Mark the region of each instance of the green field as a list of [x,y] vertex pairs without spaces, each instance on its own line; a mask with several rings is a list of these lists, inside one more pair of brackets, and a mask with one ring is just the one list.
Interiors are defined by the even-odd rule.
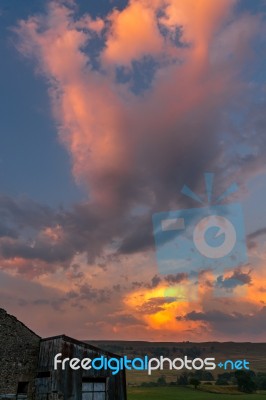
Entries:
[[132,387],[128,389],[128,400],[179,400],[177,399],[186,400],[214,400],[218,399],[223,400],[261,400],[266,398],[266,394],[231,394],[213,393],[209,393],[202,391],[198,390],[194,390],[190,388],[170,387],[158,387],[150,388]]

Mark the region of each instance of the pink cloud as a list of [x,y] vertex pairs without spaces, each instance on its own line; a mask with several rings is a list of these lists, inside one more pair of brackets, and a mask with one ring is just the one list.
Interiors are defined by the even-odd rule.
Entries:
[[[257,17],[232,18],[235,1],[191,0],[180,1],[170,0],[132,0],[122,11],[114,10],[104,19],[93,20],[88,14],[77,20],[72,7],[67,3],[52,1],[48,5],[47,14],[20,21],[16,31],[20,39],[19,48],[22,54],[35,59],[38,72],[44,75],[49,84],[49,92],[60,139],[70,154],[75,180],[87,188],[90,203],[76,206],[78,220],[82,226],[81,233],[77,240],[88,241],[87,247],[82,243],[82,250],[97,256],[107,243],[122,242],[125,253],[141,252],[134,260],[130,277],[133,281],[137,265],[149,244],[151,233],[150,216],[137,218],[132,213],[137,207],[145,205],[149,211],[175,205],[177,201],[177,179],[183,182],[191,179],[197,187],[198,178],[207,167],[217,169],[224,155],[219,134],[221,127],[227,126],[224,121],[226,113],[233,103],[240,101],[243,88],[239,75],[240,65],[250,53],[250,44],[258,28]],[[146,57],[154,63],[155,72],[148,71],[149,85],[138,93],[132,89],[134,82],[134,63],[143,63]],[[21,257],[4,261],[3,267],[11,270],[16,266],[20,271],[35,272],[36,259],[29,262]],[[63,250],[70,247],[66,228],[61,231],[48,227],[38,235],[42,239],[56,241],[66,238]],[[96,33],[103,42],[95,61],[87,49]],[[123,83],[117,79],[117,66],[124,67],[123,71],[129,78]],[[116,282],[115,274],[120,275],[122,266],[117,263],[109,277]],[[69,271],[69,278],[84,279],[83,271]],[[97,320],[95,308],[94,320],[104,329],[109,329],[111,319],[104,324]],[[74,235],[79,236],[77,226],[69,234],[72,244]],[[122,324],[118,319],[116,329],[123,334]],[[73,226],[73,219],[65,221],[68,228]],[[42,263],[41,270],[49,269],[48,264]],[[114,304],[110,304],[108,309],[110,316]],[[179,33],[179,39],[174,41],[175,33]],[[153,327],[159,321],[152,320]],[[173,331],[168,334],[174,336],[175,322]],[[131,328],[125,327],[126,335]],[[133,321],[133,326],[141,322]]]
[[131,63],[133,60],[137,60],[146,55],[157,55],[162,52],[163,48],[164,40],[159,30],[157,23],[156,12],[156,8],[149,5],[144,1],[130,1],[128,6],[122,11],[114,10],[108,18],[108,20],[112,24],[107,36],[106,46],[102,55],[103,61],[109,63],[122,64],[126,65]]
[[[17,32],[21,37],[20,50],[23,54],[37,57],[38,68],[46,77],[50,84],[50,92],[53,109],[58,125],[60,139],[65,145],[70,153],[73,164],[73,173],[77,181],[86,183],[92,199],[108,208],[120,203],[118,199],[130,176],[134,180],[135,168],[145,168],[146,160],[138,160],[145,142],[153,137],[155,147],[159,130],[170,138],[169,132],[173,129],[178,119],[186,119],[186,114],[196,109],[200,105],[215,101],[217,108],[228,100],[234,89],[234,83],[230,81],[231,75],[226,67],[226,59],[221,61],[225,66],[224,72],[217,71],[208,64],[207,53],[214,36],[234,5],[231,1],[224,1],[219,4],[204,0],[197,6],[192,2],[159,1],[155,3],[139,0],[130,2],[124,10],[111,12],[107,17],[110,27],[106,34],[105,46],[99,56],[103,69],[107,68],[104,74],[92,68],[90,57],[84,49],[91,39],[90,33],[79,28],[80,24],[84,24],[84,17],[79,21],[74,20],[72,9],[57,2],[49,2],[47,15],[28,19],[20,22]],[[113,70],[108,68],[109,63],[129,65],[133,60],[141,60],[145,54],[153,56],[161,63],[153,82],[151,91],[143,97],[136,97],[127,86],[116,83]],[[159,22],[170,29],[183,27],[181,40],[191,42],[192,46],[188,48],[178,48],[162,35],[158,27]],[[102,20],[93,21],[87,16],[88,25],[94,24],[99,33],[103,25]],[[165,16],[158,18],[157,10],[165,5]],[[180,136],[179,142],[184,141],[183,132],[176,133]],[[167,61],[175,60],[174,64],[168,65]]]

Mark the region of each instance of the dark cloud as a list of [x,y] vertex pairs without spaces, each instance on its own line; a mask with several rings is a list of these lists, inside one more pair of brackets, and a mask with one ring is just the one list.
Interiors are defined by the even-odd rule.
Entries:
[[206,322],[210,324],[213,330],[220,333],[224,333],[228,335],[233,334],[260,334],[266,331],[266,307],[263,308],[252,314],[244,314],[235,312],[229,313],[217,310],[208,311],[204,312],[199,312],[193,311],[189,313],[184,316],[180,316],[176,317],[177,320]]
[[250,250],[255,249],[258,247],[257,241],[256,240],[261,237],[261,236],[266,235],[266,228],[261,228],[251,233],[247,236],[247,243],[248,247]]
[[126,234],[122,241],[122,243],[119,249],[119,253],[124,254],[129,254],[141,251],[148,249],[153,245],[154,241],[152,233],[152,216],[149,212],[149,215],[142,217],[132,219],[132,221],[128,221],[129,225],[131,226],[131,230],[128,232]]
[[124,325],[129,325],[127,326],[134,325],[144,325],[146,324],[142,321],[133,316],[133,315],[125,313],[121,313],[116,316],[117,315],[111,315],[110,321],[112,324],[116,323]]
[[11,259],[16,257],[23,258],[29,260],[41,260],[48,263],[63,263],[70,260],[75,253],[73,248],[66,246],[66,243],[54,244],[40,240],[36,239],[35,243],[33,244],[26,243],[25,240],[18,239],[13,241],[2,241],[0,244],[0,249],[2,257],[6,259]]
[[166,277],[161,277],[157,275],[154,276],[149,283],[141,281],[134,281],[133,280],[132,285],[133,289],[143,287],[148,289],[152,289],[156,287],[162,282],[166,282],[171,285],[172,284],[176,284],[188,279],[188,274],[184,273],[179,273],[175,274],[172,274],[164,276]]
[[[104,289],[100,289],[94,288],[90,285],[86,284],[83,284],[79,286],[78,290],[74,290],[70,291],[63,295],[54,296],[49,298],[37,298],[32,301],[31,304],[39,306],[50,306],[57,311],[64,311],[65,307],[69,305],[73,307],[80,307],[84,308],[87,304],[98,304],[110,302],[111,297],[112,293],[111,289],[106,288]],[[25,306],[28,304],[21,304],[21,306]]]
[[229,289],[233,289],[238,286],[249,285],[250,285],[252,281],[251,272],[252,271],[250,271],[246,273],[238,269],[239,270],[234,271],[232,275],[228,278],[224,278],[222,275],[217,278],[215,286],[221,288]]
[[160,276],[156,275],[154,275],[150,282],[138,281],[133,281],[131,284],[131,285],[133,289],[137,289],[142,287],[144,288],[151,289],[155,288],[162,282],[162,278]]
[[[101,214],[97,207],[93,206],[89,203],[74,205],[71,210],[66,210],[60,209],[56,211],[36,203],[29,199],[19,198],[15,200],[7,196],[0,196],[0,214],[3,222],[7,221],[9,225],[3,223],[0,226],[0,255],[3,260],[11,260],[17,258],[21,258],[28,262],[29,268],[32,264],[39,265],[40,269],[39,274],[43,273],[43,265],[47,263],[47,270],[51,271],[56,267],[60,267],[69,268],[74,255],[83,252],[87,254],[88,262],[95,261],[95,258],[101,255],[105,245],[110,243],[113,236],[122,235],[122,223],[116,228],[116,217],[111,219],[107,216]],[[63,233],[57,241],[43,233],[46,229],[53,231],[59,228]],[[25,273],[27,269],[26,263],[22,269],[21,265],[17,265],[17,271]],[[8,227],[12,225],[12,229]],[[2,266],[4,269],[4,262]]]
[[266,235],[266,228],[262,228],[260,229],[259,229],[253,232],[246,237],[249,239],[254,239],[262,235]]
[[172,303],[176,301],[176,298],[174,297],[155,297],[157,298],[152,298],[145,302],[140,306],[137,308],[137,312],[138,311],[145,314],[153,314],[164,310],[164,308],[163,306],[168,303]]
[[247,246],[249,250],[253,250],[257,248],[258,247],[257,243],[253,240],[247,240]]
[[68,278],[71,280],[82,280],[84,278],[84,274],[80,269],[80,265],[76,264],[72,264],[70,268],[67,273]]
[[32,302],[32,304],[40,306],[38,305],[46,305],[51,304],[51,300],[47,299],[43,299],[44,298],[40,299],[37,299]]
[[41,299],[37,299],[32,302],[33,305],[40,306],[45,306],[49,305],[50,306],[56,311],[64,312],[65,310],[64,306],[65,306],[67,302],[67,298],[65,297],[57,297],[59,298]]
[[5,195],[0,195],[0,214],[1,220],[7,220],[16,227],[20,229],[29,228],[40,230],[38,229],[53,225],[52,224],[52,221],[56,220],[56,212],[49,207],[37,203],[30,199],[25,197],[21,197],[17,199],[13,199],[9,196]]
[[193,311],[189,313],[184,317],[176,317],[177,320],[181,321],[181,320],[202,321],[213,322],[222,321],[222,322],[235,320],[239,316],[238,314],[234,315],[234,314],[230,315],[220,311],[215,310],[204,313],[205,312],[199,312]]
[[[266,102],[264,96],[261,97],[261,100],[256,103],[252,102],[252,98],[257,97],[259,93],[263,93],[264,88],[259,87],[259,85],[254,85],[250,90],[248,99],[250,100],[248,112],[245,113],[244,125],[238,127],[240,130],[238,140],[241,139],[241,146],[249,150],[247,156],[239,159],[239,165],[245,175],[252,175],[257,172],[261,172],[265,162],[266,144],[265,134],[266,124]],[[265,233],[265,229],[263,227],[249,236],[254,238]],[[263,29],[265,29],[264,25]]]
[[0,238],[5,237],[6,237],[10,238],[15,239],[17,238],[17,234],[16,230],[11,228],[4,223],[2,222],[0,222]]
[[151,283],[151,288],[155,288],[156,287],[160,284],[161,280],[161,278],[157,275],[156,275],[152,278]]
[[133,281],[131,284],[131,285],[133,289],[137,289],[143,287],[145,287],[145,283],[143,282]]
[[165,277],[165,281],[172,284],[179,283],[183,281],[188,279],[188,274],[184,273],[178,273],[176,274],[172,274],[168,275]]
[[79,291],[79,296],[80,300],[84,300],[96,303],[105,303],[110,301],[111,294],[111,290],[107,289],[97,289],[88,284],[84,284],[80,286]]
[[204,281],[204,285],[209,288],[213,288],[214,286],[213,282],[207,279],[207,280]]

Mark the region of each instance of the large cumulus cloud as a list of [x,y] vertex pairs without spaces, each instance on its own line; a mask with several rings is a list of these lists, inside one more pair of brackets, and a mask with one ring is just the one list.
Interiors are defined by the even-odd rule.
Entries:
[[[233,179],[242,184],[249,175],[265,169],[265,138],[263,132],[265,125],[265,100],[261,100],[259,106],[252,106],[256,94],[262,90],[251,81],[260,56],[253,51],[254,40],[262,44],[264,29],[261,15],[236,12],[237,1],[227,0],[216,2],[209,0],[130,0],[123,7],[110,9],[108,13],[95,19],[88,13],[81,15],[74,1],[52,1],[47,2],[46,12],[20,21],[13,30],[19,52],[34,62],[34,69],[47,81],[53,117],[57,125],[59,140],[68,152],[72,163],[72,171],[77,183],[87,190],[88,198],[66,210],[62,209],[55,210],[24,198],[13,199],[7,196],[0,197],[0,267],[11,274],[16,270],[36,281],[40,275],[47,286],[46,274],[51,273],[56,283],[49,281],[50,285],[58,286],[62,292],[35,296],[31,303],[61,309],[67,305],[85,307],[89,303],[95,313],[93,323],[97,320],[97,307],[103,311],[109,302],[108,324],[113,319],[122,324],[123,319],[139,326],[141,322],[123,309],[122,298],[126,291],[138,288],[155,291],[163,284],[176,285],[187,281],[186,274],[170,275],[164,278],[156,276],[155,262],[148,250],[154,250],[151,217],[153,212],[195,206],[193,202],[179,194],[184,183],[202,193],[204,189],[203,173],[207,171],[217,172],[217,194],[221,193]],[[251,290],[257,286],[250,274],[239,270],[220,278],[219,285],[224,287],[247,286]],[[164,309],[164,296],[155,292],[138,307],[144,314]],[[187,322],[210,322],[214,316],[210,311],[190,310],[183,319]],[[244,318],[235,314],[228,317],[220,314],[221,320],[226,320],[228,333],[237,320],[242,326]],[[97,265],[107,275],[94,286],[89,278],[94,277]],[[90,273],[76,263],[76,259],[84,255],[83,263],[90,265]],[[252,324],[258,323],[254,311],[248,320]],[[70,280],[73,287],[65,289],[65,278]],[[127,281],[127,264],[131,268],[130,282]],[[249,237],[254,241],[263,230]],[[216,285],[209,279],[209,290]]]
[[[66,253],[85,248],[91,260],[101,253],[105,243],[115,238],[120,240],[120,252],[131,253],[149,248],[152,244],[151,215],[153,211],[164,210],[187,201],[179,196],[180,187],[185,181],[195,189],[202,188],[202,173],[207,170],[219,171],[230,158],[223,141],[223,129],[230,124],[226,119],[228,112],[241,95],[241,64],[249,52],[252,39],[258,33],[260,17],[247,15],[232,19],[235,2],[224,1],[217,4],[207,0],[200,1],[197,6],[192,2],[132,0],[122,10],[111,10],[106,17],[93,20],[88,14],[77,17],[74,2],[52,1],[48,3],[46,14],[20,21],[15,31],[19,39],[18,48],[23,55],[35,59],[37,70],[48,80],[53,112],[58,125],[58,133],[61,141],[68,150],[72,160],[73,173],[77,181],[87,187],[89,198],[88,203],[76,206],[74,215],[64,216],[64,228],[76,231]],[[149,59],[151,64],[142,73],[152,77],[148,86],[136,93],[132,88],[140,79],[135,66]],[[98,44],[97,51],[89,51],[96,40]],[[127,79],[118,79],[121,68]],[[9,255],[11,245],[5,245],[5,253]],[[140,215],[134,211],[140,208],[146,210]],[[235,34],[243,30],[243,36]],[[26,253],[20,246],[20,253]]]

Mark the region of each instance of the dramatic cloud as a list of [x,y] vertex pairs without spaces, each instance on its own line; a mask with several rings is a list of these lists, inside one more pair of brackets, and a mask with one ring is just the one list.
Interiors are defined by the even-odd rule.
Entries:
[[[234,1],[224,1],[217,4],[207,0],[200,1],[196,7],[194,2],[131,0],[124,9],[111,11],[104,19],[93,19],[87,14],[77,18],[70,3],[52,1],[48,4],[46,15],[32,17],[19,23],[16,32],[20,40],[19,49],[24,55],[35,59],[38,71],[45,76],[49,83],[49,91],[61,141],[71,154],[74,175],[78,182],[86,185],[90,199],[88,203],[76,207],[74,215],[65,215],[66,225],[76,238],[67,241],[65,258],[75,251],[86,250],[90,261],[102,253],[105,245],[113,239],[120,239],[119,254],[148,250],[153,245],[151,215],[153,210],[166,210],[174,204],[188,201],[178,195],[181,184],[185,181],[195,188],[202,186],[202,174],[207,169],[217,170],[217,160],[225,157],[220,135],[224,125],[224,116],[241,94],[238,79],[239,64],[248,52],[251,40],[257,33],[259,20],[254,16],[241,16],[232,21]],[[16,247],[13,243],[4,246],[5,255],[18,252],[17,256],[28,255],[35,258],[34,250],[25,249],[20,242]],[[143,70],[144,75],[153,77],[144,92],[136,93],[132,88],[141,85],[138,68]],[[99,37],[102,42],[95,60],[88,50]],[[244,24],[249,26],[242,37],[241,46],[235,35]],[[62,257],[59,249],[54,251],[59,261]],[[140,207],[144,207],[142,214],[134,213]],[[84,241],[91,242],[92,246],[86,246]]]
[[246,285],[247,284],[251,284],[252,280],[251,276],[251,272],[250,270],[247,274],[238,269],[230,276],[225,278],[223,276],[219,276],[217,279],[216,283],[217,287],[228,289],[232,289],[238,286]]
[[[0,267],[20,282],[22,275],[31,279],[29,286],[22,284],[35,294],[26,301],[21,294],[15,299],[18,307],[43,307],[46,317],[52,308],[50,323],[65,326],[62,317],[58,323],[55,315],[71,312],[67,322],[76,327],[78,320],[83,322],[77,333],[84,336],[88,329],[126,336],[139,327],[145,336],[156,330],[159,338],[175,337],[176,333],[199,332],[207,323],[216,333],[222,322],[229,333],[239,332],[240,327],[255,335],[252,325],[258,324],[258,332],[262,332],[265,309],[245,315],[240,304],[234,303],[236,311],[228,314],[225,301],[216,314],[205,307],[214,288],[238,290],[244,285],[249,292],[248,305],[257,309],[265,300],[262,289],[258,300],[258,289],[263,287],[258,275],[242,270],[229,271],[223,277],[211,276],[211,271],[200,272],[197,282],[192,282],[188,271],[159,277],[156,267],[152,229],[152,213],[198,206],[179,192],[184,183],[197,192],[204,193],[203,172],[210,171],[218,173],[216,191],[219,195],[234,179],[241,184],[255,172],[265,171],[265,95],[252,80],[260,55],[253,51],[254,43],[263,44],[265,32],[260,14],[241,13],[235,0],[214,1],[210,0],[129,0],[124,7],[110,9],[107,13],[96,18],[80,13],[74,1],[52,0],[47,3],[46,11],[19,21],[13,31],[20,54],[34,61],[35,71],[45,79],[60,142],[70,155],[73,175],[77,183],[85,188],[88,198],[66,210],[54,210],[25,198],[14,200],[7,196],[0,196]],[[261,230],[248,236],[251,241],[265,232]],[[37,296],[35,283],[42,292]],[[5,300],[8,305],[11,299],[7,296]]]
[[139,288],[144,287],[148,289],[152,289],[158,287],[161,283],[166,282],[170,285],[174,285],[185,281],[188,279],[188,275],[184,273],[177,273],[179,274],[171,275],[167,275],[163,277],[158,276],[158,275],[153,276],[150,283],[145,282],[133,281],[132,283],[132,287],[135,288]]
[[252,239],[251,240],[258,238],[257,237],[263,236],[261,235],[266,235],[266,228],[262,228],[257,230],[256,231],[251,233],[251,234],[248,235],[248,239]]
[[177,317],[177,320],[196,321],[206,322],[210,324],[211,328],[220,333],[229,334],[243,334],[247,335],[250,334],[255,335],[253,334],[259,335],[265,332],[266,326],[266,307],[263,308],[252,314],[230,313],[226,313],[216,310],[205,312],[199,312],[193,311],[189,313],[184,317]]
[[147,314],[153,314],[158,312],[164,310],[164,305],[166,304],[175,302],[176,299],[175,298],[167,297],[160,297],[158,298],[152,298],[150,299],[146,302],[141,305],[137,310],[139,312]]
[[188,279],[188,275],[184,273],[177,273],[179,274],[171,275],[167,275],[165,278],[166,282],[171,283],[171,284],[174,283],[179,283],[183,281]]
[[[194,187],[207,167],[215,169],[216,161],[222,154],[219,135],[224,112],[231,105],[231,99],[239,97],[239,85],[235,83],[239,66],[237,56],[241,49],[241,55],[249,45],[251,36],[256,33],[256,17],[250,17],[251,26],[243,40],[240,50],[236,40],[234,47],[229,36],[225,36],[222,26],[230,19],[234,2],[226,1],[217,4],[204,0],[195,7],[193,2],[157,1],[131,1],[122,11],[113,11],[106,18],[107,28],[102,38],[104,45],[99,51],[98,69],[92,67],[90,53],[85,50],[94,39],[88,23],[89,17],[78,20],[74,17],[74,11],[60,2],[49,2],[47,15],[35,17],[20,22],[17,32],[20,38],[20,49],[22,53],[38,60],[37,68],[48,79],[53,107],[58,124],[60,138],[70,152],[73,164],[73,172],[77,180],[87,185],[92,204],[97,204],[100,213],[104,213],[105,218],[112,217],[128,218],[130,211],[139,205],[147,205],[149,209],[168,208],[173,199],[178,197],[178,182],[193,183]],[[154,66],[154,76],[149,89],[144,94],[136,95],[131,90],[131,85],[137,80],[134,62],[142,63],[147,55]],[[132,229],[131,240],[135,242],[147,224],[146,218],[139,218],[140,222]],[[116,68],[122,65],[127,66],[130,80],[125,82],[118,81]],[[180,31],[178,43],[169,40],[169,32]],[[125,244],[120,248],[124,251],[133,251],[126,235]],[[236,56],[233,60],[223,50],[227,45]],[[217,46],[221,48],[218,63],[215,57]],[[141,247],[147,239],[132,248]],[[188,163],[187,159],[193,160],[193,167]],[[142,37],[137,41],[136,34]],[[145,74],[150,74],[150,67]],[[165,28],[160,30],[158,24]],[[102,27],[103,21],[98,21]]]
[[107,62],[124,65],[131,64],[132,61],[140,59],[146,55],[158,55],[162,52],[164,44],[164,39],[161,34],[156,19],[155,12],[158,10],[158,1],[153,8],[151,1],[150,3],[143,1],[130,1],[127,7],[120,12],[116,10],[108,17],[111,27],[106,43],[105,49],[102,55],[103,59]]

